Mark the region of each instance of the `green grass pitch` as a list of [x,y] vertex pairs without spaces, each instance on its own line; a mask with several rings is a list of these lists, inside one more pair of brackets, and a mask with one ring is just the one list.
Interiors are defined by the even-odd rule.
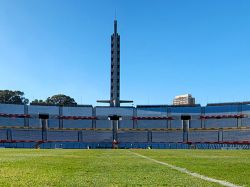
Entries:
[[132,153],[137,153],[159,161],[174,165],[205,176],[225,181],[241,186],[250,186],[250,151],[240,150],[67,150],[63,149],[45,150],[23,149],[0,149],[0,186],[221,186],[218,184],[200,179],[170,168],[166,166],[138,156]]

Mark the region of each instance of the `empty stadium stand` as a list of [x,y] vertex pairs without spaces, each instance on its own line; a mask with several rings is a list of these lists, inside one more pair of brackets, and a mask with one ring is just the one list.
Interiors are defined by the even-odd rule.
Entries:
[[175,143],[179,142],[183,142],[183,133],[180,129],[179,131],[153,131],[152,134],[152,142],[175,142]]
[[[188,106],[148,105],[140,105],[136,107],[101,107],[83,106],[73,107],[51,106],[0,104],[0,147],[12,147],[33,148],[38,145],[43,148],[111,148],[113,140],[116,137],[120,148],[208,148],[229,148],[231,147],[248,149],[250,142],[250,103],[231,103],[229,104],[209,104],[203,107],[198,105],[192,106]],[[112,122],[109,117],[114,115],[120,116],[121,120],[118,122],[117,133],[112,128]],[[50,114],[47,123],[47,128],[42,128],[41,121],[38,116],[42,113]],[[189,126],[184,131],[181,116],[190,116]]]

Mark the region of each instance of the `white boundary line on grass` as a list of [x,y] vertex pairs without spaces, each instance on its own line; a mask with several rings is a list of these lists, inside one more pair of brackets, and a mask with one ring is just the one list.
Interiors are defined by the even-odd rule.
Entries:
[[184,168],[169,164],[168,163],[159,161],[146,156],[133,152],[129,151],[132,153],[138,156],[159,164],[164,165],[170,168],[178,171],[192,176],[197,178],[211,182],[217,183],[224,186],[229,187],[242,187],[237,185],[236,185],[232,183],[225,181],[212,178],[206,176],[193,172],[190,171],[185,168]]

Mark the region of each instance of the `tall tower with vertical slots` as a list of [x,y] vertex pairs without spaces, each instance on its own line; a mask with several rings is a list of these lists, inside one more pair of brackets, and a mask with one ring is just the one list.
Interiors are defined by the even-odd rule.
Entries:
[[124,100],[120,100],[120,36],[117,31],[117,21],[115,18],[114,23],[114,32],[111,36],[111,76],[110,83],[111,81],[110,88],[110,100],[99,100],[96,102],[106,103],[110,103],[110,106],[113,107],[120,107],[120,104],[123,103],[132,103],[133,101]]
[[114,101],[110,103],[110,106],[120,106],[120,36],[117,32],[117,20],[114,20],[114,32],[111,37],[111,78],[110,97],[110,101]]

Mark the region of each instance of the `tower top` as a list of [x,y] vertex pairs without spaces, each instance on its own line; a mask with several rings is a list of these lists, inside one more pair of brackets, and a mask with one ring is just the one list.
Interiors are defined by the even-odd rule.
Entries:
[[114,34],[117,34],[117,20],[115,18],[114,23]]

